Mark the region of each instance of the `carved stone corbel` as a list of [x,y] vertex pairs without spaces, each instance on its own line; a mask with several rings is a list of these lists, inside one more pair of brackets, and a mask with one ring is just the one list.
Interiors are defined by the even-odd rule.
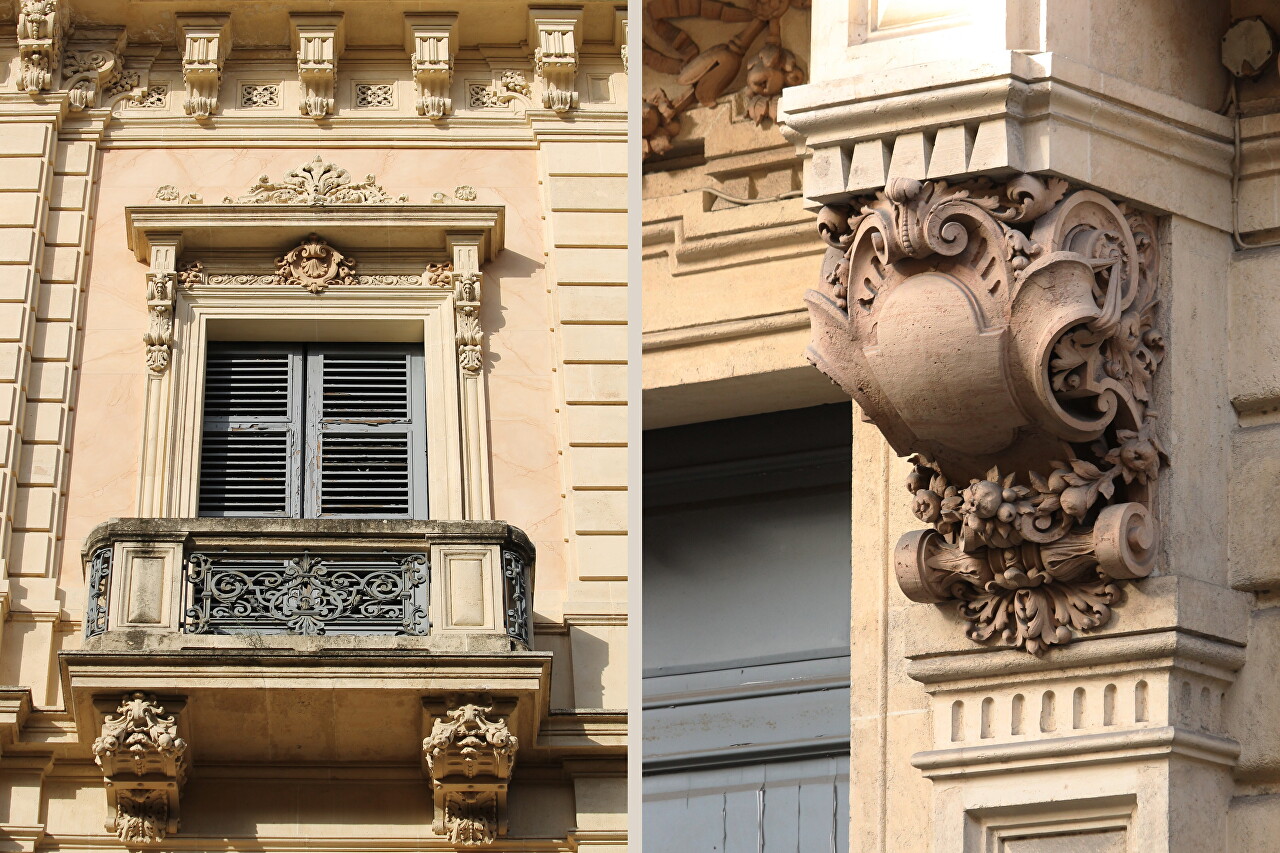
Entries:
[[177,15],[177,21],[184,34],[184,47],[182,63],[183,78],[186,88],[185,113],[199,120],[208,119],[217,109],[223,64],[230,49],[229,15]]
[[105,94],[117,94],[136,85],[139,79],[136,70],[127,77],[124,68],[123,52],[126,44],[124,27],[90,29],[80,28],[76,31],[74,44],[69,45],[62,59],[63,88],[67,90],[69,107],[73,111],[99,107]]
[[577,40],[581,25],[582,9],[536,9],[531,11],[531,43],[535,46],[534,57],[535,75],[542,81],[542,100],[544,108],[563,113],[578,106],[579,98],[575,84],[578,63]]
[[511,702],[498,703],[485,696],[451,697],[447,704],[423,703],[432,720],[430,732],[423,742],[423,760],[427,775],[431,778],[436,812],[432,831],[448,837],[450,844],[465,846],[492,844],[507,833],[507,788],[513,772],[519,740],[507,726],[513,707]]
[[18,89],[32,96],[52,89],[60,69],[63,38],[66,27],[66,10],[58,0],[21,0],[18,11],[17,34],[20,63]]
[[1159,255],[1154,218],[1088,190],[1071,191],[1065,181],[1025,175],[1003,184],[895,180],[873,199],[854,207],[825,207],[818,228],[829,248],[819,287],[806,295],[814,334],[806,357],[853,397],[899,455],[913,454],[914,470],[908,482],[916,516],[931,527],[904,535],[896,547],[899,586],[913,601],[956,602],[974,641],[999,640],[1038,655],[1108,621],[1122,581],[1144,577],[1154,568],[1157,546],[1154,488],[1165,457],[1148,404],[1165,345],[1156,324]]
[[453,63],[456,50],[455,38],[457,14],[418,15],[409,13],[406,18],[408,46],[411,54],[411,68],[418,90],[416,105],[418,114],[433,120],[442,119],[452,111],[450,92],[453,74]]
[[343,48],[343,15],[339,13],[322,15],[306,14],[290,14],[293,30],[292,39],[297,55],[299,79],[303,91],[299,106],[302,114],[314,119],[321,119],[333,114],[337,59]]
[[136,692],[122,696],[112,713],[110,703],[98,709],[106,712],[99,736],[91,746],[95,759],[104,775],[109,811],[104,827],[128,845],[147,845],[159,843],[179,828],[179,797],[188,773],[187,743],[178,733],[177,717],[185,703],[181,700],[166,700],[163,705],[154,695]]

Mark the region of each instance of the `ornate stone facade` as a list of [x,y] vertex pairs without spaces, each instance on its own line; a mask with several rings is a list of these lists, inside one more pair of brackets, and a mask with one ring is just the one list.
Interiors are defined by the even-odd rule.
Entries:
[[511,732],[503,716],[496,716],[491,700],[471,696],[470,701],[447,710],[433,721],[430,733],[423,741],[424,762],[434,788],[436,812],[435,831],[448,837],[455,845],[470,846],[492,844],[507,833],[506,801],[507,785],[513,773],[519,741]]
[[[611,852],[626,847],[626,479],[625,374],[627,90],[617,39],[625,3],[574,0],[549,14],[535,4],[392,1],[374,13],[350,0],[317,9],[293,2],[208,10],[82,0],[18,3],[0,59],[13,73],[0,83],[0,351],[0,436],[0,668],[8,685],[0,699],[0,838],[19,849],[235,848],[349,850],[375,836],[389,852],[453,847],[504,834],[512,848]],[[502,781],[517,807],[508,813],[504,793],[446,786],[439,812],[422,776],[423,704],[488,690],[513,744],[536,745]],[[561,64],[538,76],[536,20],[568,21]],[[543,89],[554,90],[575,102],[566,113],[542,105]],[[236,497],[230,514],[210,506],[211,489]],[[469,105],[474,86],[495,89],[483,106]]]

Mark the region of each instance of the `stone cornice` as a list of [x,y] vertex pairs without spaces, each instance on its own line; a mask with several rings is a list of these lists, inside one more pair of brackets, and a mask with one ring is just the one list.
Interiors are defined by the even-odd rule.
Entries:
[[924,67],[913,79],[928,80],[928,86],[902,87],[900,71],[789,89],[783,99],[785,132],[798,144],[813,151],[806,173],[806,197],[824,203],[882,187],[890,178],[942,179],[985,174],[999,177],[1021,172],[1054,172],[1081,184],[1105,187],[1110,192],[1229,231],[1231,218],[1229,189],[1232,129],[1230,119],[1056,56],[999,52],[969,64],[950,62]]

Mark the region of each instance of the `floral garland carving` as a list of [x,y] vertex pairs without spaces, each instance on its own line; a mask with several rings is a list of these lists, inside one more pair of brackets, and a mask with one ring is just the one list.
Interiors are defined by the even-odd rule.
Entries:
[[1002,185],[979,180],[962,185],[898,180],[859,206],[828,206],[819,216],[818,231],[829,247],[819,289],[807,295],[814,333],[807,357],[851,394],[899,453],[910,456],[914,467],[907,483],[916,516],[931,527],[906,534],[896,546],[898,581],[910,599],[934,603],[956,602],[970,639],[1001,642],[1038,654],[1106,624],[1120,597],[1120,581],[1144,577],[1154,569],[1158,532],[1151,510],[1158,476],[1167,459],[1150,403],[1152,382],[1166,348],[1157,324],[1157,265],[1154,219],[1089,191],[1072,192],[1062,180],[1022,176]]

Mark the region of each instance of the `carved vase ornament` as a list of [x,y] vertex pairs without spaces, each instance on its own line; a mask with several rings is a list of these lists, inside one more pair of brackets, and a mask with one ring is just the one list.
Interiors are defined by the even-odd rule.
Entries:
[[1158,264],[1155,220],[1090,190],[1070,191],[1065,181],[1024,175],[1000,186],[983,181],[960,185],[899,179],[860,207],[824,207],[818,229],[829,248],[819,288],[806,294],[814,335],[806,357],[852,396],[894,449],[915,463],[907,484],[916,516],[929,527],[903,535],[894,554],[899,585],[912,601],[957,604],[972,640],[1005,642],[1037,655],[1107,623],[1120,594],[1118,581],[1146,577],[1154,566],[1158,533],[1152,510],[1155,484],[1165,459],[1150,408],[1152,379],[1165,351],[1156,323]]

